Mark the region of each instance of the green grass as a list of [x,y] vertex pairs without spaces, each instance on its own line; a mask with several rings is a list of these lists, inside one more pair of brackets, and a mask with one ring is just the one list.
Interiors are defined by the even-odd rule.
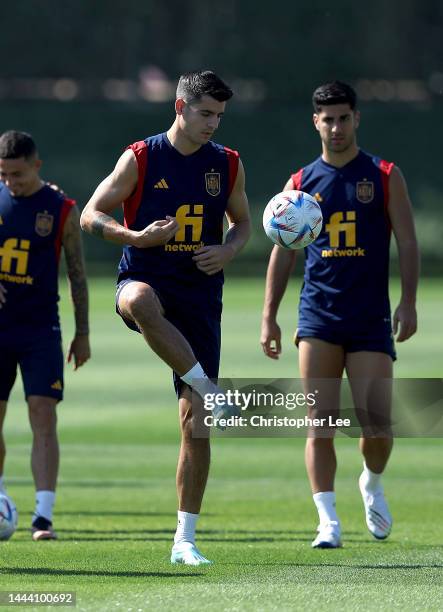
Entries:
[[[343,525],[344,549],[333,551],[314,551],[309,547],[317,524],[303,464],[303,440],[297,439],[214,439],[211,474],[200,522],[198,541],[202,551],[216,562],[211,568],[171,567],[168,557],[175,526],[176,501],[174,479],[178,434],[176,403],[168,369],[149,353],[138,335],[129,332],[113,313],[113,280],[91,280],[93,360],[78,372],[66,371],[66,398],[59,410],[59,428],[62,447],[62,461],[55,521],[60,541],[36,544],[29,540],[28,526],[33,505],[33,488],[29,470],[30,436],[20,382],[14,387],[5,427],[8,449],[6,472],[9,492],[20,508],[19,530],[9,542],[1,543],[0,590],[76,590],[79,610],[308,610],[440,610],[442,598],[442,573],[441,518],[443,511],[441,472],[443,457],[441,440],[399,439],[384,481],[395,520],[394,532],[388,542],[374,542],[365,528],[357,481],[361,466],[356,440],[337,440],[339,467],[337,482],[338,507]],[[229,279],[226,288],[221,375],[225,377],[297,377],[296,351],[291,344],[298,288],[290,288],[279,318],[284,332],[284,353],[278,364],[265,359],[258,342],[263,284],[255,279]],[[437,333],[443,293],[436,282],[422,283],[419,306],[420,334],[398,349],[397,376],[441,377],[441,333]],[[63,298],[62,309],[66,344],[73,329],[69,301]],[[392,295],[399,295],[395,284]]]

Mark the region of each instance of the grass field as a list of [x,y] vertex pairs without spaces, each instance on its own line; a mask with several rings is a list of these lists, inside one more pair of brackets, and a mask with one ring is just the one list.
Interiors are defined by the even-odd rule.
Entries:
[[[338,439],[339,472],[337,482],[338,509],[342,520],[344,545],[342,550],[322,551],[309,548],[317,525],[303,464],[302,439],[214,439],[211,474],[200,524],[198,543],[203,552],[216,562],[212,567],[195,569],[169,565],[168,558],[176,521],[175,472],[178,432],[175,400],[168,369],[148,352],[139,336],[128,331],[113,313],[113,280],[91,280],[93,360],[79,372],[66,371],[66,398],[59,410],[59,428],[62,447],[61,471],[55,522],[60,541],[34,544],[28,531],[33,503],[33,489],[29,466],[30,436],[20,382],[16,383],[5,426],[8,449],[6,472],[8,490],[20,510],[19,530],[9,542],[1,543],[0,590],[76,590],[79,610],[361,610],[442,610],[443,447],[441,439],[398,439],[384,483],[396,523],[390,540],[376,543],[366,530],[357,482],[361,467],[356,440]],[[258,340],[263,284],[255,279],[229,279],[226,286],[221,375],[225,377],[297,377],[296,353],[290,343],[295,324],[296,287],[290,289],[281,310],[281,324],[285,332],[284,353],[278,364],[264,358]],[[420,333],[398,350],[397,374],[406,377],[442,377],[441,307],[443,292],[437,282],[422,282],[419,307]],[[72,330],[72,316],[64,287],[62,307],[65,347]],[[392,286],[393,303],[399,286]]]

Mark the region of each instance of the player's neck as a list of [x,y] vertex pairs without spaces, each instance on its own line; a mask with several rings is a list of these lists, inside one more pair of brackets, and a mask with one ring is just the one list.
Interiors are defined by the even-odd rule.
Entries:
[[201,144],[192,142],[183,132],[178,126],[176,121],[166,133],[168,139],[171,144],[177,151],[183,155],[190,155],[194,153],[201,148]]
[[354,159],[359,154],[359,149],[356,143],[355,143],[344,151],[340,152],[335,152],[328,150],[323,144],[322,153],[322,157],[325,162],[335,167],[339,168],[344,166]]
[[29,197],[35,194],[36,193],[43,187],[44,183],[40,178],[37,178],[29,187],[29,188],[24,195],[24,197]]

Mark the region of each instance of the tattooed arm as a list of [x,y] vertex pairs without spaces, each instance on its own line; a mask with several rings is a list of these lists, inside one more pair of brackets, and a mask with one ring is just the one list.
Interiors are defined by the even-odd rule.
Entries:
[[74,357],[74,369],[76,369],[85,363],[90,357],[88,314],[88,293],[82,247],[79,222],[79,210],[74,206],[71,210],[66,220],[63,232],[62,241],[66,260],[68,277],[72,302],[74,307],[75,323],[76,331],[68,352],[68,363]]
[[111,215],[123,202],[133,194],[136,189],[138,180],[138,168],[134,153],[130,150],[126,150],[120,157],[113,172],[101,182],[82,212],[80,224],[83,230],[104,239],[123,245],[130,245],[142,248],[156,246],[167,243],[177,231],[179,226],[175,219],[168,216],[164,219],[155,221],[140,231],[131,230],[118,223]]

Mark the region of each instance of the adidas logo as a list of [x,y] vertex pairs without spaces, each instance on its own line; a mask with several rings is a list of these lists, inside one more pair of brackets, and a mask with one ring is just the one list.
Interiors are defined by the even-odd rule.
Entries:
[[1,215],[0,216],[0,225],[3,225],[3,221]]
[[323,199],[319,192],[317,192],[316,194],[315,192],[314,198],[315,198],[317,202],[323,202]]
[[56,382],[51,385],[51,388],[55,390],[62,390],[62,385],[60,380],[57,380]]
[[154,186],[154,189],[169,189],[169,187],[165,179],[163,177],[161,180],[157,182]]

